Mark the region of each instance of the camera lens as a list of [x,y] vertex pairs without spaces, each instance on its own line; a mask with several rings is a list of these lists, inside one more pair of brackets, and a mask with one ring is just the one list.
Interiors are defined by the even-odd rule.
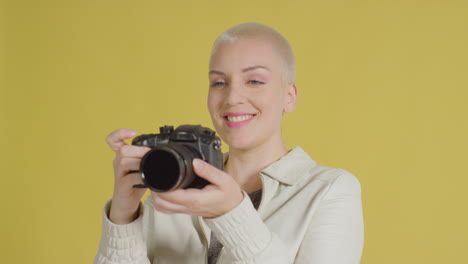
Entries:
[[195,180],[196,176],[193,171],[192,162],[194,158],[200,158],[198,152],[185,145],[177,144],[156,147],[147,153],[142,159],[140,167],[141,175],[144,182],[151,190],[158,192],[164,192],[187,187]]

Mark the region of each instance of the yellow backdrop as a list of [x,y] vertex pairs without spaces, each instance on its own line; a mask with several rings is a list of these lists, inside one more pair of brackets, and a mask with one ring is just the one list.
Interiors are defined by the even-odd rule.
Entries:
[[212,126],[205,105],[208,84],[207,65],[211,44],[216,36],[229,27],[242,22],[255,21],[267,24],[282,32],[290,41],[296,53],[299,102],[296,112],[285,116],[284,134],[289,148],[299,145],[321,164],[346,169],[354,173],[362,183],[365,215],[365,247],[362,263],[394,264],[399,263],[468,263],[468,175],[467,171],[468,127],[468,2],[463,0],[384,0],[378,1],[342,0],[277,1],[267,0],[209,1],[116,1],[11,0],[2,3],[0,16],[1,64],[0,117],[1,149],[1,218],[0,263],[91,263],[97,249],[101,231],[101,209],[113,190],[112,153],[105,144],[105,136],[119,127],[135,128],[139,133],[155,132],[160,125],[192,123]]

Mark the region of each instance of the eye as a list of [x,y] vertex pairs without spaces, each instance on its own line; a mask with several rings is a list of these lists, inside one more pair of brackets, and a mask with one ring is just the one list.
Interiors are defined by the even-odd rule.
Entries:
[[212,82],[211,87],[223,87],[225,84],[226,83],[222,81],[218,81],[213,83]]
[[265,83],[257,80],[249,80],[248,83],[254,85],[260,85]]

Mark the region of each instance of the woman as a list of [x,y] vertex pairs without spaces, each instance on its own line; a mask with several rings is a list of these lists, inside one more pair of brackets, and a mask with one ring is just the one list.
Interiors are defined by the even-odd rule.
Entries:
[[297,90],[294,80],[294,62],[292,50],[287,41],[276,31],[264,25],[256,23],[245,23],[229,29],[219,36],[213,46],[210,62],[209,79],[208,109],[215,129],[229,147],[229,152],[226,156],[224,172],[200,160],[194,160],[193,164],[196,174],[212,183],[202,189],[181,189],[165,193],[152,193],[143,205],[140,201],[145,191],[131,186],[142,183],[139,174],[131,172],[138,170],[141,158],[150,149],[125,144],[123,140],[136,135],[132,129],[120,129],[110,134],[106,140],[117,154],[114,162],[115,184],[113,198],[105,205],[102,237],[95,263],[311,263],[319,264],[346,263],[359,263],[363,245],[363,226],[359,181],[347,171],[319,166],[299,147],[289,150],[285,147],[281,132],[282,115],[295,109],[297,98]]

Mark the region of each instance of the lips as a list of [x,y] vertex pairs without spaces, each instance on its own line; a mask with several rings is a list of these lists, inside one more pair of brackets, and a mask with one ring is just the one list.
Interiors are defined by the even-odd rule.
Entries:
[[227,120],[231,122],[241,122],[252,118],[254,116],[252,115],[243,115],[239,116],[226,116]]
[[252,120],[255,115],[256,114],[247,113],[237,112],[235,113],[226,113],[224,116],[226,123],[230,128],[240,128],[246,125]]

